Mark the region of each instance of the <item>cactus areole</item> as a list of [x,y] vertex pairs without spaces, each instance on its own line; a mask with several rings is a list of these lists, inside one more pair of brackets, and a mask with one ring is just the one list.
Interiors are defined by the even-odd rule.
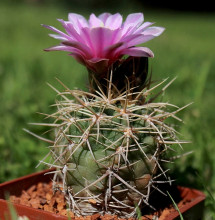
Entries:
[[[143,22],[143,13],[129,14],[124,23],[120,14],[103,13],[97,17],[92,13],[88,21],[83,16],[71,13],[67,21],[59,20],[65,29],[66,33],[62,32],[51,26],[44,26],[58,34],[50,35],[62,41],[60,45],[46,49],[47,51],[56,50],[68,51],[74,58],[87,67],[89,74],[90,91],[71,90],[66,87],[63,93],[54,88],[60,98],[56,103],[57,111],[48,117],[53,119],[53,123],[38,123],[38,124],[52,127],[55,133],[53,140],[46,140],[51,144],[49,153],[52,157],[52,163],[44,158],[41,162],[56,168],[53,181],[56,187],[63,191],[68,202],[68,207],[77,215],[88,215],[98,213],[116,214],[122,217],[136,217],[137,208],[147,206],[154,208],[149,202],[151,191],[156,190],[164,194],[159,188],[159,184],[172,182],[168,176],[168,169],[164,168],[163,163],[173,160],[166,155],[184,142],[178,139],[176,130],[166,122],[170,118],[180,120],[175,114],[182,109],[169,103],[154,101],[171,83],[165,80],[156,85],[152,85],[148,72],[148,57],[154,56],[151,50],[145,47],[135,47],[161,34],[165,28],[157,27],[150,27],[152,22]],[[123,55],[129,55],[126,59]],[[160,92],[156,92],[160,86]]]

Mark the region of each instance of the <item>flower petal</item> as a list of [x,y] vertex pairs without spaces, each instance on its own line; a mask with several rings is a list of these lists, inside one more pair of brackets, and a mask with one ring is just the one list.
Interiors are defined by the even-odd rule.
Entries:
[[130,31],[135,29],[141,25],[141,24],[144,20],[143,14],[141,13],[134,13],[129,15],[128,15],[123,25],[122,35],[126,34],[127,33],[128,35],[128,32],[127,32],[130,27],[130,29],[129,34],[130,32]]
[[77,52],[78,53],[74,52],[70,54],[69,55],[73,57],[77,60],[77,61],[83,65],[86,65],[86,61],[85,63],[86,58],[79,53]]
[[86,59],[87,66],[96,73],[97,73],[101,74],[106,72],[108,68],[109,64],[109,60],[107,59],[95,58],[97,59],[87,60]]
[[63,42],[62,43],[62,44],[68,47],[76,48],[77,49],[83,52],[83,55],[84,53],[87,58],[88,56],[88,59],[93,57],[93,55],[91,50],[87,45],[80,43],[82,42],[72,41],[65,41]]
[[57,45],[59,46],[56,46],[45,49],[45,51],[66,51],[71,53],[69,55],[74,57],[78,62],[84,65],[85,65],[86,56],[85,55],[83,52],[75,48],[70,47],[62,45]]
[[142,34],[147,35],[160,36],[158,35],[162,34],[165,29],[166,28],[160,27],[150,27],[146,29],[142,32]]
[[128,55],[138,57],[154,57],[154,54],[153,53],[149,48],[145,47],[131,47],[133,48],[128,48],[121,51],[121,54],[126,55]]
[[66,41],[67,39],[67,38],[60,36],[62,35],[53,34],[49,34],[49,36],[59,40]]
[[90,38],[92,43],[93,41],[94,55],[96,57],[103,57],[103,53],[104,49],[105,48],[110,45],[110,43],[112,39],[113,33],[115,31],[109,30],[111,29],[100,27],[95,28],[91,29],[90,34]]
[[122,17],[119,13],[115,13],[117,14],[111,15],[109,16],[104,24],[105,26],[106,27],[112,29],[112,30],[120,28],[122,24]]
[[145,22],[137,28],[138,29],[133,32],[135,34],[137,34],[142,33],[145,29],[154,24],[153,22]]
[[71,47],[63,45],[58,45],[56,46],[55,46],[44,49],[46,51],[61,51],[72,52],[72,53],[74,52],[79,54],[86,58],[85,54],[80,50],[76,48]]
[[[62,24],[65,29],[69,35],[73,37],[74,40],[81,43],[86,46],[90,49],[91,49],[91,53],[93,53],[93,48],[89,35],[89,33],[91,29],[88,27],[84,27],[80,30],[80,34],[75,30],[73,26],[70,22],[66,22],[62,20],[59,20]],[[84,30],[86,31],[83,31]]]
[[44,49],[44,51],[68,51],[67,48],[69,48],[63,45],[58,45],[56,46],[55,46]]
[[133,35],[129,35],[125,37],[124,37],[119,41],[126,43],[127,45],[127,47],[129,47],[140,44],[139,42],[143,43],[142,42],[144,37],[144,35],[139,34],[135,34]]
[[53,31],[57,33],[63,37],[69,40],[73,39],[73,37],[71,36],[69,36],[61,31],[51,26],[42,24],[42,26]]
[[73,26],[75,30],[79,33],[80,33],[81,28],[86,27],[90,26],[89,25],[86,19],[81,15],[74,13],[69,13],[68,18],[69,22],[72,23]]
[[91,14],[89,20],[89,22],[90,28],[103,27],[104,25],[103,21],[96,17],[95,14]]
[[105,23],[109,16],[111,16],[111,14],[109,13],[103,13],[98,16],[98,17],[105,25]]
[[92,53],[94,53],[94,49],[93,42],[92,43],[90,35],[91,29],[87,27],[83,28],[82,28],[81,32],[80,36],[81,35],[86,44],[92,51]]
[[70,37],[71,35],[72,39],[79,41],[81,41],[83,44],[83,41],[79,34],[78,33],[75,29],[73,25],[72,24],[72,23],[65,21],[62,19],[58,19],[59,23],[60,21],[63,27],[64,27],[66,31],[69,35]]
[[144,21],[144,17],[142,13],[134,13],[129,15],[128,15],[124,23],[124,25],[133,24],[134,26],[138,26],[139,25]]
[[129,35],[123,38],[122,37],[122,41],[127,43],[128,47],[129,47],[141,44],[146,42],[160,35],[165,29],[161,27],[150,27],[146,29],[140,34],[137,34]]
[[63,41],[62,44],[48,48],[45,49],[45,51],[62,51],[73,52],[74,50],[78,51],[77,50],[81,52],[84,57],[88,58],[86,59],[91,59],[93,57],[91,49],[85,45],[79,42],[73,41]]
[[123,39],[122,38],[122,42],[127,43],[127,47],[130,47],[144,43],[156,37],[157,36],[152,35],[136,34],[134,35],[129,35]]
[[104,56],[111,59],[115,53],[119,48],[122,48],[123,44],[124,43],[120,42],[115,44],[114,44],[105,48],[104,51]]

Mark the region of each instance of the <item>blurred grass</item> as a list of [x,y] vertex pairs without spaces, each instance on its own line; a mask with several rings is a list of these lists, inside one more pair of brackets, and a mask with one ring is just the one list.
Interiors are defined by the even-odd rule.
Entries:
[[[85,68],[78,64],[73,59],[62,52],[44,53],[42,49],[59,43],[46,35],[50,33],[39,24],[47,24],[60,27],[55,18],[66,18],[69,11],[82,13],[88,16],[92,12],[86,9],[76,9],[60,7],[51,4],[45,5],[23,4],[4,4],[1,1],[0,6],[0,114],[0,182],[30,173],[44,167],[34,168],[47,151],[47,145],[25,133],[21,128],[28,128],[38,134],[43,134],[43,128],[29,127],[28,122],[41,122],[44,118],[35,112],[51,113],[54,109],[49,106],[54,103],[55,93],[46,85],[46,81],[58,88],[62,89],[55,79],[56,76],[69,87],[85,88],[87,75]],[[215,178],[213,174],[215,167],[215,142],[214,115],[215,104],[214,100],[215,88],[214,62],[215,52],[212,48],[214,44],[215,34],[215,14],[187,13],[146,9],[131,4],[119,8],[112,8],[111,12],[119,11],[125,16],[129,13],[143,10],[146,21],[155,21],[157,26],[163,26],[167,29],[160,37],[145,44],[155,53],[155,58],[150,61],[154,79],[160,80],[167,77],[173,78],[177,75],[177,80],[166,90],[165,99],[177,105],[182,106],[193,101],[192,105],[179,114],[184,120],[186,124],[177,124],[185,139],[193,142],[184,146],[185,152],[193,149],[194,153],[179,160],[175,165],[176,169],[172,170],[172,175],[180,184],[202,189],[210,193],[209,198],[213,198],[215,190]],[[207,217],[214,216],[211,207],[213,203],[210,199],[206,201],[208,206]],[[203,186],[197,175],[205,182]],[[97,8],[96,13],[103,11]]]

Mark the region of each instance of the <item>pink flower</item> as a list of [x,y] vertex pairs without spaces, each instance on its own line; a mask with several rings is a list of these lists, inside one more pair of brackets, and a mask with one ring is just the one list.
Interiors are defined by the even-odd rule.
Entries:
[[124,55],[127,55],[139,57],[154,57],[153,53],[148,47],[135,47],[135,46],[146,42],[160,35],[165,29],[161,27],[149,27],[154,23],[148,22],[143,23],[144,18],[142,13],[136,13],[128,15],[124,23],[122,17],[119,13],[114,14],[104,13],[97,17],[93,14],[91,14],[88,21],[82,16],[71,12],[68,16],[68,22],[58,18],[67,33],[65,33],[51,26],[43,25],[45,27],[57,33],[58,34],[50,34],[50,36],[61,41],[60,45],[48,48],[46,51],[66,51],[78,61],[92,70],[97,73],[104,73],[112,63],[119,59]]

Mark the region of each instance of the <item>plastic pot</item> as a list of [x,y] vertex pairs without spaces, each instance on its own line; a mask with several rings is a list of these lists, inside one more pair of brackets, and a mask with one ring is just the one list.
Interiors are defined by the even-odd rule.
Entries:
[[[3,220],[9,219],[10,215],[8,206],[8,202],[5,199],[5,194],[13,195],[18,196],[22,194],[22,190],[26,190],[32,186],[40,182],[48,183],[52,178],[52,174],[43,175],[51,170],[45,170],[43,171],[32,174],[10,181],[0,184],[0,219]],[[179,208],[185,220],[202,220],[205,196],[202,192],[197,190],[183,187],[178,187],[180,191],[182,198],[186,198],[189,202],[188,202]],[[13,204],[13,205],[17,212],[18,216],[27,216],[31,220],[66,220],[67,218],[63,216],[55,214],[45,211],[18,204]],[[175,220],[180,219],[179,213],[176,210],[172,212],[167,216],[166,216],[165,220]]]

